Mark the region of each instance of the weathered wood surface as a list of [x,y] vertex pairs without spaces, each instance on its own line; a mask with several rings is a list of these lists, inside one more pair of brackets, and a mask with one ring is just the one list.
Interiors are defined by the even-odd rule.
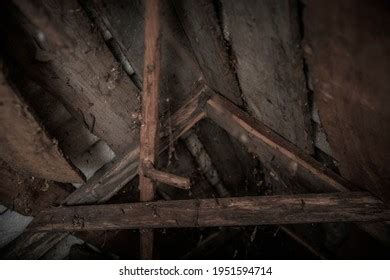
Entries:
[[[180,108],[189,97],[188,90],[203,76],[192,52],[188,41],[178,21],[174,10],[168,1],[164,1],[164,5],[162,6],[161,27],[163,35],[161,39],[161,93],[160,112],[165,114],[168,110],[175,111]],[[144,57],[144,35],[145,19],[144,14],[146,2],[142,1],[124,0],[116,1],[102,1],[96,4],[102,16],[106,18],[110,29],[113,35],[123,47],[126,55],[139,78],[143,81]],[[89,1],[88,5],[93,5],[92,1]],[[169,98],[169,102],[165,101]]]
[[[145,3],[145,26],[144,37],[145,43],[143,80],[142,103],[142,117],[140,133],[139,178],[140,201],[153,201],[155,196],[156,186],[156,181],[146,175],[146,169],[153,165],[157,162],[159,139],[158,130],[159,132],[159,109],[160,87],[161,59],[161,24],[160,20],[162,3],[158,0],[147,0]],[[143,259],[153,259],[153,251],[154,235],[153,230],[147,229],[141,229],[140,234],[140,257]]]
[[233,136],[237,138],[245,145],[251,149],[258,152],[261,157],[263,149],[271,149],[277,154],[288,159],[294,165],[296,170],[299,167],[304,169],[317,178],[323,181],[335,190],[342,191],[347,191],[349,186],[348,182],[330,170],[326,168],[306,153],[277,134],[272,130],[246,113],[224,98],[215,94],[207,103],[206,107],[207,115],[220,126]]
[[[196,53],[190,41],[194,38],[187,38],[180,23],[175,5],[180,3],[165,1],[163,14],[162,25],[164,35],[161,42],[162,54],[161,93],[160,112],[166,115],[180,108],[191,95],[188,94],[189,90],[198,79],[207,75],[202,73]],[[124,47],[127,57],[138,75],[142,77],[144,42],[144,19],[143,15],[144,7],[144,1],[121,0],[117,1],[102,1],[100,8],[110,24],[112,34]],[[230,136],[211,122],[200,122],[198,131],[199,137],[224,181],[228,187],[234,188],[246,181],[251,172],[245,171],[253,169],[253,165],[248,167],[251,158],[239,145],[235,145]],[[226,71],[212,74],[220,79],[225,81],[225,76],[230,76]],[[234,86],[230,85],[224,88],[230,91]],[[227,155],[225,146],[232,152]],[[220,39],[211,38],[214,43]],[[210,21],[214,21],[209,14]],[[212,34],[219,36],[217,32]],[[169,102],[165,101],[169,98]]]
[[35,83],[13,69],[13,82],[18,88],[20,92],[25,94],[23,96],[33,108],[50,135],[54,137],[58,142],[59,146],[63,152],[69,159],[85,176],[87,180],[100,168],[105,164],[111,161],[116,156],[106,143],[90,132],[83,123],[71,116],[64,106],[57,99]]
[[[73,41],[78,43],[63,49],[52,48],[45,39],[46,34],[37,27],[28,23],[18,12],[16,8],[8,3],[1,3],[1,22],[0,27],[6,53],[19,69],[49,92],[57,96],[72,115],[85,124],[88,129],[108,143],[117,154],[122,154],[132,148],[138,140],[137,126],[138,118],[137,112],[139,106],[137,98],[139,91],[127,76],[123,74],[120,67],[109,50],[99,32],[91,28],[91,24],[78,2],[74,0],[62,2],[58,1],[44,1],[40,4],[50,15],[48,24],[59,27]],[[33,34],[42,34],[36,38],[33,38]],[[27,18],[32,14],[28,13]]]
[[300,42],[297,5],[296,1],[285,0],[281,1],[258,1],[254,0],[246,1],[222,0],[223,23],[231,40],[232,49],[236,57],[235,66],[243,94],[247,101],[248,107],[254,116],[288,140],[309,153],[312,151],[312,142],[310,138],[310,115],[304,76]]
[[127,204],[63,207],[44,210],[27,229],[31,231],[79,231],[128,228],[154,228],[187,227],[232,226],[245,225],[282,224],[309,223],[367,221],[384,221],[390,219],[390,208],[380,200],[364,192],[338,192],[340,193],[279,196],[241,197],[213,199],[163,201]]
[[191,184],[189,179],[184,177],[179,176],[169,173],[161,171],[156,169],[150,164],[146,164],[143,171],[144,175],[148,178],[156,182],[158,182],[166,184],[175,187],[183,189],[189,189]]
[[175,8],[178,17],[190,42],[195,55],[207,83],[212,89],[223,95],[237,105],[242,105],[243,103],[239,86],[233,67],[233,61],[230,61],[226,43],[223,38],[222,29],[218,22],[216,7],[214,5],[215,1],[207,0],[187,0],[183,1],[171,1]]
[[[68,205],[88,204],[105,202],[110,198],[127,183],[138,174],[139,146],[135,149],[121,157],[116,158],[112,163],[108,164],[91,178],[88,182],[76,190],[63,202]],[[194,96],[181,108],[163,123],[160,135],[162,137],[159,149],[160,153],[166,149],[176,140],[200,120],[205,117],[204,106],[208,99],[209,91],[207,86],[199,84],[192,93]]]
[[24,173],[19,170],[18,171],[14,170],[11,166],[1,159],[0,160],[0,176],[1,180],[0,185],[0,203],[10,209],[26,216],[34,216],[40,212],[43,209],[55,206],[60,205],[63,200],[70,193],[59,186],[59,184],[55,182],[33,177],[27,173]]
[[[291,192],[294,192],[289,183],[297,180],[301,184],[317,192],[332,191],[347,191],[356,190],[358,189],[343,178],[322,165],[297,147],[286,140],[274,132],[266,126],[248,115],[226,99],[215,94],[208,102],[206,106],[207,115],[229,133],[240,140],[250,150],[268,159],[271,164],[274,158],[283,163],[283,167],[279,165],[283,173],[288,174],[282,179],[287,181]],[[388,223],[363,223],[358,226],[385,244],[389,244],[389,227]],[[300,186],[299,191],[303,191]]]
[[217,171],[214,166],[212,161],[209,155],[205,149],[202,143],[197,136],[193,130],[190,131],[183,137],[187,148],[195,160],[197,164],[198,168],[211,186],[215,189],[219,197],[226,197],[230,196],[229,192],[226,189],[223,184]]
[[338,160],[341,173],[355,184],[365,188],[379,197],[386,200],[390,200],[390,181],[388,160],[390,156],[390,131],[389,127],[390,119],[390,85],[388,80],[390,75],[390,7],[388,2],[384,1],[328,1],[324,2],[308,1],[304,9],[305,45],[305,54],[309,63],[309,68],[314,87],[314,98],[334,156]]
[[11,79],[20,92],[29,104],[34,110],[44,126],[53,137],[58,140],[59,146],[71,161],[85,152],[95,143],[99,141],[99,138],[93,134],[85,127],[84,123],[74,118],[57,98],[46,91],[34,82],[26,77],[23,73],[18,71],[18,69],[12,68]]
[[0,61],[0,156],[12,166],[29,173],[34,176],[54,181],[79,183],[83,182],[83,176],[71,162],[64,156],[55,139],[51,138],[43,126],[42,126],[30,107],[16,90],[8,82],[4,72],[4,66],[2,61]]
[[143,82],[142,103],[142,116],[140,134],[140,162],[139,175],[140,201],[151,201],[154,199],[155,187],[154,181],[144,175],[144,170],[147,164],[155,165],[158,154],[159,137],[158,133],[159,127],[159,107],[160,85],[161,59],[161,25],[160,21],[161,3],[159,0],[147,0],[145,10],[145,42]]

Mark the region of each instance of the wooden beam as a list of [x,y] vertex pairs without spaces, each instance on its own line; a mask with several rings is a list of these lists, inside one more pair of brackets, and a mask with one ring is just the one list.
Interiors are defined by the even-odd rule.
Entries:
[[313,152],[313,145],[311,137],[311,130],[310,115],[302,55],[299,46],[302,41],[299,28],[298,5],[297,1],[260,1],[254,0],[238,1],[220,0],[220,5],[222,22],[234,55],[235,68],[242,92],[248,106],[248,110],[252,115],[289,141],[309,154]]
[[[142,109],[142,122],[140,134],[140,158],[139,179],[140,201],[153,201],[155,193],[155,182],[144,174],[148,164],[155,165],[158,149],[158,141],[159,95],[159,91],[161,63],[161,45],[160,14],[160,6],[161,4],[159,0],[147,0],[145,3],[145,48],[144,59]],[[153,255],[153,234],[152,230],[140,230],[140,255],[142,259],[152,259]]]
[[[122,155],[134,147],[139,141],[138,132],[139,90],[127,76],[121,74],[121,68],[105,43],[101,35],[97,29],[91,29],[91,23],[77,0],[61,1],[36,1],[49,15],[46,27],[69,36],[68,47],[60,50],[49,42],[50,38],[44,29],[29,22],[36,22],[38,15],[31,11],[26,14],[27,20],[23,19],[16,7],[9,1],[2,1],[0,11],[0,31],[2,38],[2,48],[7,58],[14,67],[24,75],[35,82],[58,99],[65,106],[69,113],[84,124],[89,130],[107,143],[117,155]],[[71,40],[78,44],[70,44]]]
[[344,179],[329,169],[325,167],[310,156],[294,145],[257,120],[250,116],[226,99],[218,95],[214,95],[207,103],[206,108],[207,116],[210,118],[234,137],[238,138],[241,142],[249,148],[255,151],[260,147],[265,147],[270,148],[277,153],[287,158],[292,162],[303,168],[316,177],[320,179],[337,191],[348,191],[349,183]]
[[223,35],[218,17],[218,12],[215,6],[215,2],[210,0],[183,0],[179,1],[171,1],[176,11],[176,14],[187,36],[196,59],[209,86],[239,106],[243,104],[238,81],[235,75],[233,64],[229,55],[225,40]]
[[161,171],[157,170],[153,166],[150,162],[146,162],[144,168],[143,173],[144,171],[144,176],[156,182],[160,182],[166,184],[179,188],[184,189],[189,189],[191,184],[189,179],[179,176]]
[[218,199],[186,200],[161,201],[126,204],[62,207],[44,210],[33,221],[27,230],[36,231],[77,231],[152,228],[193,227],[233,226],[278,224],[341,222],[352,222],[385,221],[390,219],[390,208],[380,200],[364,192],[337,192],[339,193],[321,194],[287,195],[243,197],[222,198]]
[[[108,164],[101,169],[83,185],[68,196],[63,203],[69,205],[92,204],[103,203],[108,200],[137,175],[138,171],[139,145],[136,149],[114,160],[112,163]],[[204,107],[210,95],[209,88],[202,83],[197,83],[193,90],[188,94],[192,97],[175,113],[168,119],[163,122],[163,129],[160,134],[161,142],[159,149],[160,154],[170,146],[171,142],[176,141],[179,137],[185,133],[199,121],[205,117]],[[18,239],[17,250],[13,250],[6,255],[6,258],[24,258],[25,255],[29,258],[38,258],[46,250],[35,242],[31,244],[32,240],[42,239],[48,247],[52,244],[50,240],[58,240],[65,237],[67,233],[51,233],[44,236],[35,236],[36,233],[30,232],[23,234],[23,238]],[[89,242],[94,243],[94,237],[86,236],[82,237]],[[25,252],[31,252],[31,256],[26,254]]]
[[2,158],[11,166],[29,174],[37,177],[60,182],[82,183],[85,179],[81,172],[74,166],[62,152],[56,140],[51,137],[36,115],[34,111],[22,96],[18,90],[9,83],[2,57],[0,57],[0,153]]
[[187,148],[195,160],[197,164],[199,169],[203,174],[210,185],[214,188],[217,193],[219,197],[227,197],[231,196],[229,192],[224,185],[209,155],[203,145],[194,131],[190,131],[183,136]]
[[[139,145],[134,150],[129,152],[123,156],[116,159],[98,172],[83,185],[72,193],[64,202],[67,205],[93,204],[105,202],[121,189],[126,184],[134,178],[138,173]],[[192,93],[193,97],[175,113],[169,118],[163,122],[162,129],[160,133],[161,141],[160,139],[159,152],[160,154],[170,146],[171,142],[175,141],[192,127],[199,121],[205,117],[204,107],[210,95],[209,88],[203,84],[199,83]]]
[[[207,116],[233,136],[237,138],[250,149],[262,156],[262,152],[265,148],[274,152],[290,160],[293,166],[296,164],[301,167],[314,177],[315,177],[317,182],[322,181],[324,186],[335,191],[347,192],[357,189],[346,180],[321,164],[294,145],[289,142],[266,126],[259,121],[253,118],[233,104],[224,98],[216,94],[207,102],[206,109]],[[357,226],[385,244],[389,244],[388,231],[388,222],[383,224],[379,223],[361,223]]]
[[[366,1],[362,0],[350,2],[333,0],[324,2],[316,1],[308,1],[303,13],[302,24],[304,28],[305,40],[303,48],[313,84],[313,98],[318,110],[319,116],[334,156],[337,160],[340,173],[353,183],[372,192],[385,201],[390,201],[390,167],[388,163],[389,155],[390,131],[390,116],[389,97],[390,87],[389,78],[390,41],[388,35],[390,31],[390,14],[389,3],[385,1]],[[374,49],[373,42],[377,42]],[[341,33],[340,30],[349,30]]]

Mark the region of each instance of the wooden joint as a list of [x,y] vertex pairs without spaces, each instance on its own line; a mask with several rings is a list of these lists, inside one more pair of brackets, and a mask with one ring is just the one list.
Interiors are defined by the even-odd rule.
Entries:
[[143,165],[142,171],[144,176],[154,181],[167,184],[171,186],[183,189],[190,189],[190,179],[172,174],[168,173],[155,169],[153,165],[150,161],[146,161]]

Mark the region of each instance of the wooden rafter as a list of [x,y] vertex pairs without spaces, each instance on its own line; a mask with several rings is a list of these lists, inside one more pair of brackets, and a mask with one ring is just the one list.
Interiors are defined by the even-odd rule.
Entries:
[[231,226],[308,223],[337,222],[353,222],[383,221],[390,220],[390,207],[366,192],[337,192],[339,193],[319,194],[289,195],[243,197],[222,198],[218,199],[184,200],[179,200],[107,205],[81,206],[46,209],[34,219],[29,229],[33,231],[76,231],[126,229],[141,228],[198,227]]
[[224,98],[216,94],[207,102],[206,108],[207,116],[234,137],[238,138],[241,142],[252,150],[256,151],[259,146],[266,146],[295,163],[330,186],[335,190],[340,191],[348,191],[349,183],[329,169],[324,167],[323,165],[294,145],[289,142],[266,126],[252,117]]
[[61,149],[56,142],[42,125],[34,111],[16,87],[12,86],[8,79],[3,62],[2,57],[0,57],[0,102],[1,106],[0,115],[0,152],[2,159],[22,171],[38,177],[61,182],[72,183],[82,183],[85,179],[82,173],[64,155]]

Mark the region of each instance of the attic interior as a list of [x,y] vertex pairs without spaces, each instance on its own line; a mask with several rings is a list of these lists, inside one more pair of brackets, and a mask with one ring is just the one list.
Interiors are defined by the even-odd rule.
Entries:
[[388,259],[390,242],[390,170],[388,165],[390,136],[390,3],[383,0],[312,1],[308,0],[173,0],[169,1],[103,0],[8,0],[0,2],[0,248],[1,259]]

